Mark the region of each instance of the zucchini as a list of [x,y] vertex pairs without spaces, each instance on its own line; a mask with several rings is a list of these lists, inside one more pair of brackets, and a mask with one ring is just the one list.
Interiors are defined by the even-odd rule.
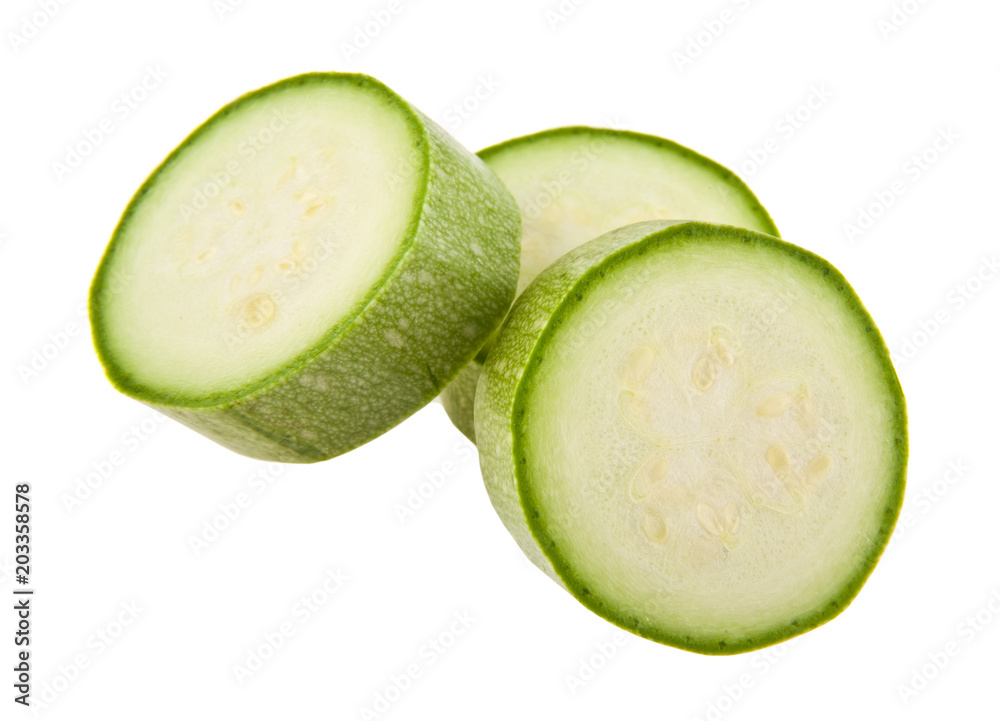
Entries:
[[638,636],[705,654],[733,654],[776,643],[826,622],[845,609],[871,573],[892,532],[903,496],[908,445],[904,396],[881,335],[847,280],[823,258],[776,238],[744,229],[703,223],[653,221],[626,226],[576,248],[540,274],[514,304],[485,363],[476,396],[475,423],[484,481],[496,511],[527,556],[592,611]]
[[432,400],[476,353],[501,320],[513,297],[517,278],[520,220],[513,199],[489,167],[383,84],[365,75],[315,72],[287,79],[236,99],[198,128],[156,169],[131,200],[100,263],[91,288],[89,307],[96,352],[116,388],[239,453],[270,461],[311,462],[336,456],[381,434]]

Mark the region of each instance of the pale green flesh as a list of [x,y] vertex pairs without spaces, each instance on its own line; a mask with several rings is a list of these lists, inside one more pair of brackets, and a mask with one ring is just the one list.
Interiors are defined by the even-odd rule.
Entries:
[[650,222],[594,240],[592,257],[570,255],[540,277],[512,311],[489,358],[477,397],[476,424],[487,489],[503,520],[532,560],[596,612],[642,635],[702,652],[726,653],[758,647],[805,630],[838,613],[852,598],[882,550],[898,511],[905,455],[905,417],[898,385],[881,342],[855,297],[825,273],[818,259],[804,261],[769,239],[733,242],[740,232],[694,226],[705,240],[639,254],[575,285],[581,269],[597,267],[605,256],[665,226]]
[[[568,251],[615,228],[640,221],[659,219],[699,220],[734,225],[777,235],[776,228],[747,187],[718,165],[683,148],[657,138],[626,132],[589,128],[565,128],[518,139],[480,153],[515,197],[522,217],[521,259],[518,294],[543,270]],[[463,370],[458,381],[447,388],[441,399],[453,422],[465,435],[474,440],[473,400],[470,389],[474,389],[483,365],[476,361]]]
[[654,138],[590,128],[585,132],[545,135],[531,142],[514,143],[496,152],[484,152],[485,160],[513,194],[522,215],[522,246],[518,294],[549,265],[570,250],[613,229],[641,221],[658,219],[695,220],[733,225],[775,235],[774,225],[760,215],[759,205],[744,185],[735,186],[720,175],[718,166],[658,144]]
[[[315,345],[371,291],[401,248],[418,189],[416,173],[390,188],[385,181],[417,139],[403,114],[365,87],[308,85],[284,93],[272,102],[244,105],[215,126],[151,187],[121,238],[113,270],[131,279],[105,313],[110,348],[135,382],[176,396],[193,397],[230,392],[263,379]],[[213,178],[230,176],[220,193]],[[207,188],[212,197],[198,198]]]

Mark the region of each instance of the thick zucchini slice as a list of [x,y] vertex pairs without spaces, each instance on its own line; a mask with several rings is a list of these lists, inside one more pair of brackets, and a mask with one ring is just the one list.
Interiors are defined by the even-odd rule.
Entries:
[[352,449],[392,427],[431,400],[476,353],[499,323],[513,298],[517,276],[520,220],[513,200],[492,170],[380,82],[359,74],[317,73],[290,78],[237,99],[202,125],[166,159],[132,198],[100,264],[91,290],[90,313],[97,352],[114,386],[238,452],[261,459],[295,462],[319,461]]
[[845,278],[824,259],[773,237],[738,228],[699,223],[646,222],[618,229],[576,249],[545,270],[515,302],[487,359],[476,397],[475,424],[484,478],[497,513],[530,559],[595,613],[641,636],[700,653],[730,654],[770,645],[824,623],[846,607],[871,573],[890,536],[902,502],[907,454],[906,412],[902,392],[880,332]]

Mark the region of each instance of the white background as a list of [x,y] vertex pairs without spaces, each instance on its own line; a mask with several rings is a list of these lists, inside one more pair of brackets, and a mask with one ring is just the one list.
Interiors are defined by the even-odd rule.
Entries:
[[[48,19],[39,1],[7,0],[2,8],[0,187],[4,488],[0,512],[0,593],[8,600],[13,586],[13,485],[33,484],[33,693],[51,719],[252,718],[357,719],[387,691],[393,702],[378,718],[790,719],[995,717],[1000,641],[1000,610],[997,342],[1000,291],[983,262],[1000,251],[994,212],[999,194],[998,4],[987,0],[908,2],[893,26],[891,0],[658,2],[469,2],[437,0],[362,3],[246,0],[227,13],[211,0],[66,2]],[[886,336],[908,398],[912,450],[903,528],[855,603],[837,619],[789,644],[740,657],[703,657],[633,638],[626,641],[525,561],[488,503],[474,454],[434,403],[385,436],[344,457],[312,466],[272,466],[235,455],[112,390],[96,361],[80,303],[121,210],[148,173],[191,130],[231,98],[289,75],[332,68],[376,75],[474,149],[522,134],[566,124],[618,125],[671,138],[737,170],[752,186],[786,238],[829,258],[850,279]],[[2,614],[2,719],[27,716],[13,704],[13,612]],[[78,168],[59,174],[53,165],[103,121],[110,130]],[[190,545],[243,492],[249,502],[206,549]],[[395,511],[435,473],[442,486],[403,522]],[[424,644],[447,635],[458,613],[474,620],[442,655]],[[292,632],[260,667],[250,659],[283,626]],[[859,236],[844,228],[872,203],[877,217]],[[69,506],[81,480],[103,469],[87,499]],[[328,572],[347,576],[333,594],[322,590]],[[154,88],[138,90],[149,69],[166,75]],[[372,12],[392,19],[366,39]],[[413,663],[420,677],[408,684],[398,678]],[[313,595],[323,603],[306,612],[299,599]]]

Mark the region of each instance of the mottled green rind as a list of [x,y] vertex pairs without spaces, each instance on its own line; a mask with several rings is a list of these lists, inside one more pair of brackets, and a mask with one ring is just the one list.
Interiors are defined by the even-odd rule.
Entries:
[[[620,138],[643,142],[653,147],[685,158],[694,164],[700,165],[714,172],[733,196],[748,207],[759,221],[754,229],[778,237],[779,233],[769,214],[745,183],[731,171],[716,162],[672,141],[660,137],[627,131],[579,126],[573,126],[547,130],[542,132],[509,140],[480,151],[478,156],[488,163],[506,151],[561,136],[590,135],[606,138]],[[474,403],[474,394],[490,344],[487,344],[474,361],[462,369],[457,379],[444,390],[441,396],[441,402],[454,425],[475,444]]]
[[[90,291],[90,318],[96,350],[110,381],[120,391],[189,426],[226,447],[250,457],[281,462],[313,462],[331,458],[363,444],[391,428],[432,400],[474,356],[502,319],[515,293],[519,263],[520,217],[513,199],[493,172],[434,123],[377,80],[360,74],[313,73],[290,78],[246,95],[226,106],[191,134],[149,177],[128,205],[99,266]],[[130,219],[162,172],[205,134],[205,130],[244,104],[266,101],[271,95],[301,84],[348,83],[371,89],[401,111],[418,139],[409,160],[401,164],[400,173],[419,173],[423,181],[401,249],[373,290],[313,347],[288,363],[282,370],[234,392],[195,399],[183,398],[138,384],[110,352],[102,305],[113,302],[113,261]]]
[[[475,422],[481,466],[488,493],[501,520],[528,557],[591,611],[624,629],[650,640],[702,654],[727,655],[751,651],[787,640],[827,622],[843,611],[860,591],[886,547],[899,514],[904,494],[908,445],[905,399],[885,343],[868,311],[843,275],[825,260],[801,248],[769,236],[742,229],[702,223],[655,221],[626,226],[577,248],[546,269],[515,302],[486,361],[476,396]],[[891,412],[895,434],[885,442],[895,449],[895,464],[886,477],[882,523],[869,542],[869,550],[853,576],[822,606],[766,631],[745,636],[701,637],[682,630],[658,627],[620,613],[613,600],[598,597],[579,580],[548,532],[546,522],[532,491],[524,449],[526,401],[532,392],[533,376],[555,329],[574,312],[593,285],[613,281],[615,269],[677,243],[736,243],[780,249],[813,270],[817,281],[826,283],[840,293],[865,330],[869,352],[882,366],[886,395],[879,399]]]
[[475,392],[483,367],[482,361],[477,358],[464,367],[450,384],[445,388],[440,397],[441,402],[444,407],[449,418],[455,426],[466,438],[475,444],[474,408]]

